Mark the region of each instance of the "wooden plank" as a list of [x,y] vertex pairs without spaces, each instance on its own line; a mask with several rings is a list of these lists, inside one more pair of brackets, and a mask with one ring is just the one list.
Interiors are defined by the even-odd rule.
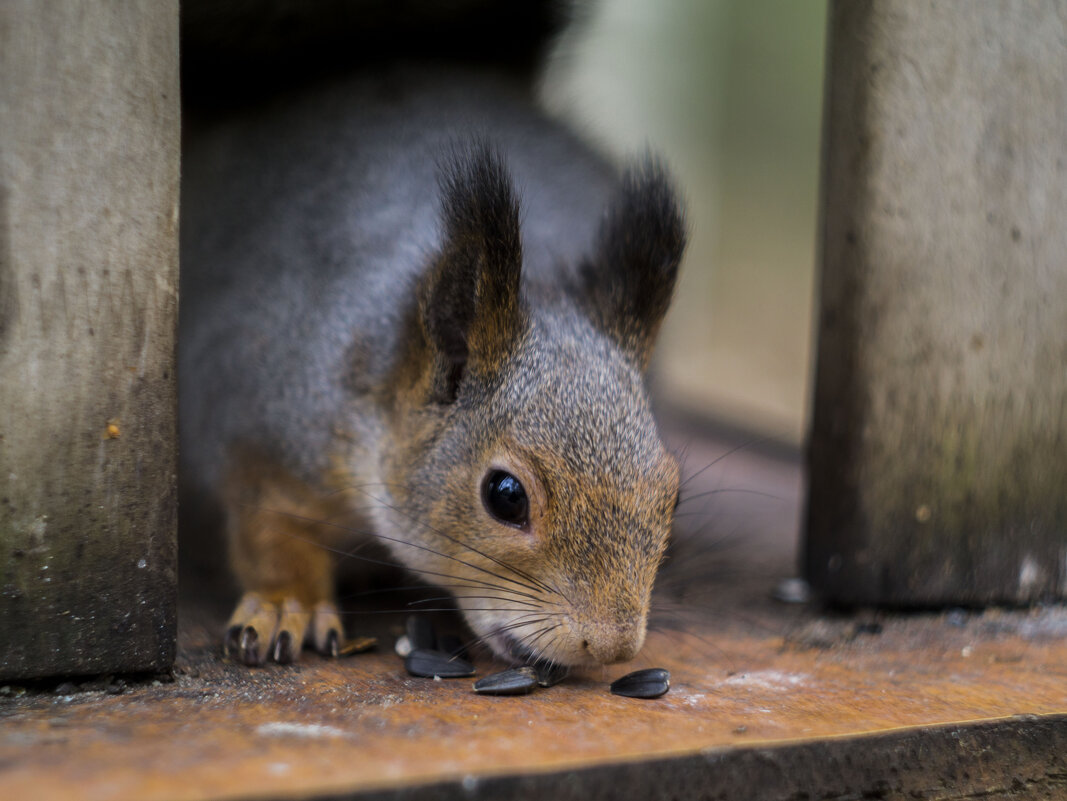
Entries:
[[[133,687],[110,697],[103,684],[79,693],[69,689],[0,702],[0,793],[9,798],[166,799],[389,797],[536,797],[541,776],[565,777],[579,789],[590,784],[579,776],[588,770],[610,774],[600,798],[633,786],[648,787],[637,767],[618,773],[619,765],[651,766],[649,775],[680,774],[664,788],[693,793],[663,797],[725,798],[850,797],[894,787],[900,795],[923,788],[933,798],[959,798],[1019,781],[1064,789],[1067,730],[1067,620],[1061,611],[973,617],[961,625],[949,616],[881,620],[881,633],[857,633],[852,625],[814,619],[791,636],[735,624],[720,627],[709,614],[680,642],[656,638],[639,665],[664,665],[672,671],[672,690],[660,700],[640,701],[608,695],[607,682],[634,665],[585,676],[523,698],[475,697],[467,680],[439,682],[405,676],[399,658],[387,651],[332,663],[310,656],[299,666],[251,670],[219,661],[216,630],[186,630],[175,684]],[[500,667],[482,661],[481,676]]]
[[[1057,607],[1028,611],[839,618],[769,599],[777,576],[788,575],[794,551],[800,468],[741,452],[694,476],[725,448],[709,450],[698,441],[687,445],[693,517],[685,518],[695,531],[711,524],[714,533],[674,555],[663,585],[677,589],[660,608],[682,607],[679,630],[659,626],[636,663],[595,670],[526,697],[492,698],[473,695],[469,680],[437,681],[408,677],[391,649],[400,615],[376,614],[371,606],[349,618],[352,632],[378,631],[383,650],[332,662],[310,655],[297,665],[250,669],[221,661],[219,638],[229,607],[207,605],[208,594],[192,590],[183,615],[175,683],[130,685],[118,696],[109,680],[46,688],[0,688],[0,797],[110,799],[354,798],[367,799],[684,798],[688,799],[895,798],[1058,797],[1067,782],[1067,610]],[[672,689],[660,700],[642,701],[611,696],[608,681],[637,667],[664,666],[672,671]],[[729,548],[712,543],[730,532],[742,537]],[[502,666],[478,660],[481,675]]]
[[1055,0],[1015,3],[921,4],[899,0],[844,1],[831,4],[824,154],[821,307],[810,463],[811,481],[805,561],[807,576],[824,596],[838,603],[904,605],[1016,603],[1067,596],[1067,186],[1067,16]]
[[29,0],[0,5],[0,330],[0,678],[165,668],[173,659],[175,628],[175,419],[174,334],[177,306],[177,227],[179,115],[176,1],[39,3]]

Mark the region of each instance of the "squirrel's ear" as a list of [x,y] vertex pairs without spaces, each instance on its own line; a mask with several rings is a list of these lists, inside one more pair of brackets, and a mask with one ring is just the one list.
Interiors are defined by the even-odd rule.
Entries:
[[580,274],[582,289],[592,320],[633,356],[641,369],[646,369],[657,332],[670,303],[686,241],[684,214],[670,178],[662,164],[650,155],[623,173],[600,228],[593,258],[583,264]]
[[521,332],[523,318],[520,297],[522,255],[518,205],[512,183],[499,153],[484,143],[478,143],[463,151],[454,153],[442,169],[441,182],[443,243],[419,290],[419,314],[433,364],[433,395],[445,403],[455,399],[461,377],[468,368],[490,373],[503,361]]

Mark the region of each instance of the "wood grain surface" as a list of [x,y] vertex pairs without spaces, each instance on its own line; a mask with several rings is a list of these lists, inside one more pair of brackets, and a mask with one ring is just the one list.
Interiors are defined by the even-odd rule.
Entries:
[[[772,601],[777,581],[793,571],[801,476],[796,460],[771,459],[749,446],[707,467],[730,447],[675,438],[693,478],[682,511],[683,543],[665,570],[655,630],[636,662],[570,677],[562,684],[520,698],[475,696],[469,679],[438,681],[408,677],[391,646],[404,617],[403,604],[354,608],[349,633],[376,633],[382,640],[377,652],[331,661],[310,655],[294,666],[248,669],[222,660],[218,641],[229,598],[187,585],[173,682],[104,680],[0,690],[0,797],[34,799],[419,798],[634,797],[745,798],[836,797],[895,788],[919,798],[956,798],[1019,781],[1043,791],[1067,779],[1062,747],[1067,736],[1067,610],[1060,607],[897,616],[869,614],[836,616],[809,605]],[[672,690],[660,699],[645,701],[610,696],[607,683],[631,669],[652,666],[671,669]],[[503,668],[480,658],[479,676]]]

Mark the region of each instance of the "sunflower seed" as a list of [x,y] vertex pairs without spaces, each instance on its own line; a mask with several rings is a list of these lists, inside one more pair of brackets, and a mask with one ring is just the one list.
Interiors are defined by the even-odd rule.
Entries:
[[610,685],[610,691],[614,694],[628,697],[649,699],[660,697],[668,691],[670,684],[670,675],[666,669],[658,668],[651,668],[633,672],[618,679]]
[[466,656],[467,649],[461,638],[453,634],[445,634],[438,637],[438,650],[453,656]]
[[474,666],[464,660],[451,657],[447,654],[438,651],[427,649],[414,649],[405,659],[405,668],[413,676],[429,678],[455,678],[471,676],[475,673]]
[[476,693],[490,695],[512,695],[525,694],[533,691],[538,684],[537,671],[531,667],[521,667],[507,670],[486,676],[474,683],[473,688]]
[[431,650],[437,648],[437,639],[433,624],[428,617],[420,615],[409,615],[406,620],[406,633],[411,643],[413,649],[420,649]]
[[567,667],[553,663],[548,663],[535,666],[539,686],[546,688],[554,686],[564,679],[568,675],[569,671]]

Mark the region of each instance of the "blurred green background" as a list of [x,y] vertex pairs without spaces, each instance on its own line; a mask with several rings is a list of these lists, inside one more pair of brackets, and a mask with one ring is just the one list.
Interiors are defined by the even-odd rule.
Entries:
[[545,104],[618,156],[637,153],[649,146],[667,156],[688,200],[691,241],[675,302],[661,340],[654,367],[660,393],[676,406],[798,445],[806,427],[810,362],[826,3],[774,0],[600,0],[558,45],[543,82]]

